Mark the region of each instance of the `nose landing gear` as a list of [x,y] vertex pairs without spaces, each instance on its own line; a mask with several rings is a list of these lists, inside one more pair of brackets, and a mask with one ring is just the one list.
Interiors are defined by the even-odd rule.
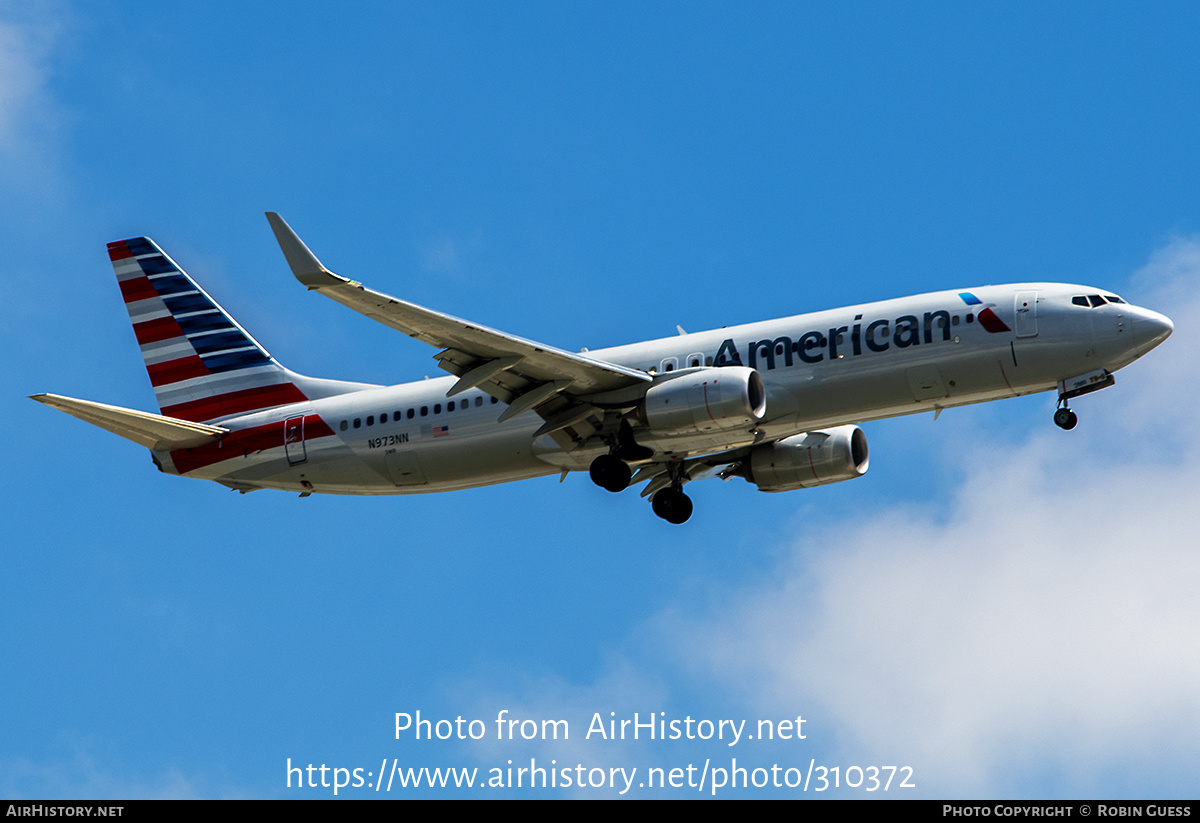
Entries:
[[1070,430],[1076,427],[1078,420],[1077,415],[1067,407],[1065,398],[1063,398],[1061,407],[1056,410],[1053,417],[1055,424],[1064,430]]
[[1114,385],[1115,380],[1112,374],[1105,369],[1099,369],[1092,372],[1071,378],[1058,381],[1058,408],[1054,414],[1054,421],[1056,425],[1065,430],[1071,430],[1077,425],[1078,421],[1077,415],[1068,408],[1069,399]]

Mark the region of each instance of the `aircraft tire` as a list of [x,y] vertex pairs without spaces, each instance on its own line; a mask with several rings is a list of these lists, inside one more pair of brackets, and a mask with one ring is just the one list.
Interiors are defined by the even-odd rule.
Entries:
[[689,497],[680,490],[676,489],[664,489],[656,492],[651,501],[653,510],[656,515],[670,523],[678,525],[687,521],[693,513],[694,506]]
[[1054,421],[1057,426],[1064,430],[1070,430],[1076,427],[1078,422],[1078,418],[1076,414],[1068,408],[1059,408],[1054,415]]
[[600,455],[593,460],[589,469],[589,475],[595,484],[615,494],[627,488],[632,477],[632,472],[628,464],[612,455]]
[[668,489],[657,491],[651,498],[652,509],[655,515],[665,520],[668,514],[669,508],[668,500],[672,490]]

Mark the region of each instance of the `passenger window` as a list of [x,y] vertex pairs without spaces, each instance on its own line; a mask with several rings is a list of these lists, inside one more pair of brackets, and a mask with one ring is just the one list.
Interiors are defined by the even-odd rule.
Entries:
[[483,402],[483,397],[478,395],[475,399],[475,406],[478,407],[482,406]]
[[434,414],[440,414],[442,410],[441,405],[440,403],[434,405]]
[[355,418],[353,422],[353,426],[356,430],[357,429],[361,427],[361,419],[359,418]]
[[367,426],[372,426],[374,423],[374,417],[373,415],[366,418],[366,422]]
[[415,410],[412,408],[408,408],[406,414],[407,419],[413,419],[415,415]]
[[380,415],[380,423],[382,424],[387,422],[388,416],[386,412]]
[[344,420],[342,420],[340,424],[340,430],[345,432],[348,428],[348,421]]
[[455,409],[455,401],[450,401],[447,406],[447,412],[453,412]]
[[428,407],[423,405],[420,409],[420,416],[423,417],[428,416]]

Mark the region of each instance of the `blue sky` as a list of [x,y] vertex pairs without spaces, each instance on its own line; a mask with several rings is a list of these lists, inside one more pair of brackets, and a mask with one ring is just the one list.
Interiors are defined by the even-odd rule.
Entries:
[[[9,314],[0,336],[9,355],[0,410],[9,429],[0,611],[0,794],[6,797],[331,797],[331,789],[288,789],[286,762],[377,771],[380,764],[489,769],[529,763],[633,768],[702,766],[912,766],[916,787],[888,797],[1195,797],[1200,786],[1200,612],[1193,507],[1200,485],[1195,415],[1200,262],[1200,62],[1195,4],[716,4],[404,3],[324,6],[0,1],[0,297]],[[261,214],[279,210],[331,269],[394,295],[568,349],[597,347],[937,289],[1028,280],[1092,283],[1173,316],[1176,335],[1107,390],[1076,402],[1082,424],[1068,435],[1052,427],[1050,395],[866,425],[872,470],[856,483],[770,496],[739,480],[691,485],[697,515],[682,529],[660,522],[632,492],[611,496],[578,475],[442,495],[367,499],[248,494],[156,473],[145,450],[25,399],[44,390],[153,411],[154,401],[103,246],[112,239],[151,235],[286,366],[311,375],[391,384],[438,374],[429,349],[297,286]],[[805,719],[805,740],[721,742],[583,739],[593,715],[676,719]],[[432,742],[394,733],[396,712],[487,721],[488,740]],[[569,720],[570,741],[495,741],[493,721],[502,709],[517,718]],[[393,790],[390,796],[615,796],[614,789]],[[723,796],[802,795],[769,787],[723,791]],[[633,796],[692,797],[695,789],[634,790]]]

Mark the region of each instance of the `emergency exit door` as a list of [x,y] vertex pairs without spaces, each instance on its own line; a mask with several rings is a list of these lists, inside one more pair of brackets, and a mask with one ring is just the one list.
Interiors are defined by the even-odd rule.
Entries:
[[284,428],[285,450],[289,464],[294,465],[306,462],[306,450],[304,440],[304,416],[297,416],[286,420]]

